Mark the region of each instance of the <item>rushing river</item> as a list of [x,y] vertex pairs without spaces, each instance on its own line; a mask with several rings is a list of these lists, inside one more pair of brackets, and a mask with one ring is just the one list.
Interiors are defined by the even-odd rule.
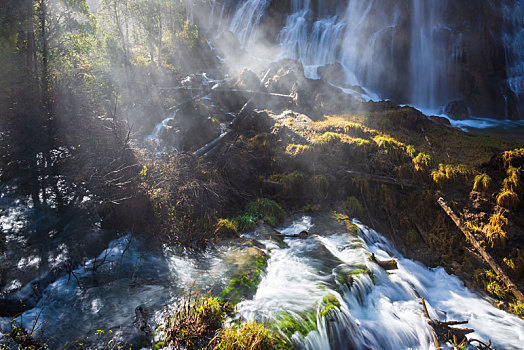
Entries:
[[[255,231],[247,235],[263,244],[268,257],[267,269],[254,296],[241,302],[237,309],[242,318],[272,323],[284,311],[292,315],[309,313],[315,315],[316,328],[304,337],[297,333],[292,338],[299,348],[310,349],[426,349],[431,347],[431,335],[419,302],[421,296],[427,300],[430,316],[440,320],[469,320],[468,326],[476,330],[471,337],[485,341],[491,340],[497,349],[521,349],[524,342],[524,321],[492,306],[490,301],[469,291],[457,277],[447,274],[442,268],[430,269],[415,261],[402,257],[380,234],[356,222],[359,228],[358,233],[350,233],[326,215],[297,217],[279,230],[290,235],[306,230],[310,233],[309,238],[285,238],[285,245],[277,244]],[[108,246],[97,258],[86,261],[69,273],[65,272],[43,290],[41,297],[34,307],[24,312],[21,319],[26,327],[32,328],[34,323],[43,336],[51,339],[52,348],[57,348],[70,341],[87,337],[88,342],[95,343],[113,338],[128,340],[141,338],[135,321],[135,308],[140,305],[149,313],[151,326],[160,323],[167,308],[175,303],[193,281],[200,290],[218,293],[238,270],[234,262],[246,247],[237,242],[222,243],[199,254],[150,247],[143,239],[129,234],[111,241]],[[321,317],[320,302],[327,295],[335,296],[341,304],[340,308],[326,317]],[[368,258],[372,252],[379,259],[398,259],[398,270],[386,272]],[[5,317],[0,320],[1,331],[9,330],[11,318]],[[346,283],[336,276],[352,276],[352,283]]]

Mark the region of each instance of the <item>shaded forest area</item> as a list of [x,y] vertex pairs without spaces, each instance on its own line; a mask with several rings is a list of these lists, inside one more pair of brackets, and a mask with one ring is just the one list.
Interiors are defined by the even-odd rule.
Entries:
[[50,204],[59,208],[67,208],[78,203],[91,201],[118,204],[136,195],[136,175],[141,170],[130,147],[130,141],[135,133],[148,130],[166,115],[157,87],[177,78],[184,68],[179,62],[191,62],[190,70],[203,63],[189,57],[198,57],[203,46],[197,28],[187,20],[184,4],[180,1],[150,0],[102,0],[94,13],[85,0],[23,0],[2,2],[0,12],[0,109],[1,121],[0,158],[1,178],[4,183],[15,182],[22,195],[30,195],[35,206]]

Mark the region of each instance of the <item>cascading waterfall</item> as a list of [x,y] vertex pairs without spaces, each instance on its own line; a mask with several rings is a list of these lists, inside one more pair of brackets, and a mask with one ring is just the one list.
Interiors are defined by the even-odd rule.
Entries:
[[[339,62],[345,69],[345,82],[350,85],[360,85],[385,97],[396,97],[400,101],[410,103],[428,109],[435,109],[444,105],[458,95],[450,85],[450,78],[458,68],[457,55],[460,51],[461,34],[453,32],[447,27],[443,16],[447,1],[414,0],[409,4],[399,1],[370,0],[366,1],[356,0],[338,1],[332,4],[314,4],[309,0],[291,0],[290,5],[290,13],[280,34],[281,57],[301,60],[305,67],[306,74],[311,78],[318,78],[317,67]],[[229,28],[246,48],[252,47],[256,41],[258,26],[270,2],[266,0],[239,1],[230,14]],[[406,12],[405,6],[409,6],[411,15],[409,22],[411,31],[404,34],[405,29],[400,26],[401,14]],[[398,94],[398,83],[410,85],[406,93],[402,93],[398,96],[389,96],[394,92]],[[407,47],[399,47],[403,42],[398,38],[407,34],[410,39]],[[215,0],[212,5],[215,10],[221,6],[226,6],[226,2],[219,3]],[[448,45],[450,37],[453,37],[454,45]],[[405,57],[398,58],[400,52],[404,52]],[[224,20],[221,14],[218,21]]]
[[524,0],[517,0],[511,5],[504,7],[503,12],[504,18],[509,30],[503,36],[503,40],[506,50],[508,83],[513,92],[520,97],[524,96]]
[[449,61],[452,57],[451,53],[447,50],[442,33],[449,30],[443,21],[443,11],[446,6],[446,1],[430,1],[412,0],[412,24],[410,65],[411,69],[411,103],[426,108],[435,108],[441,106],[449,100],[446,89],[449,85],[447,80],[449,65],[454,61]]
[[247,48],[251,47],[255,43],[256,39],[257,29],[262,16],[269,5],[269,0],[247,0],[247,1],[239,3],[235,12],[231,19],[229,30],[236,34],[240,42]]

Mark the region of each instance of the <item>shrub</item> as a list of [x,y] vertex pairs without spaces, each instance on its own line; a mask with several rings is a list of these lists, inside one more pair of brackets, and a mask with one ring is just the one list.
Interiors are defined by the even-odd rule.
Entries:
[[284,212],[281,206],[276,202],[272,200],[263,198],[258,198],[248,204],[245,214],[249,215],[257,219],[262,219],[270,225],[275,226],[283,220],[284,216]]
[[256,225],[257,217],[247,214],[243,214],[236,216],[233,220],[234,225],[235,225],[239,233],[248,231],[253,230],[255,229]]
[[294,199],[298,199],[302,193],[303,187],[306,181],[306,178],[304,174],[298,171],[294,171],[290,173],[281,176],[280,180],[287,195]]
[[487,192],[491,186],[492,180],[490,176],[486,174],[480,174],[475,177],[474,181],[473,190],[481,192]]
[[345,203],[347,209],[351,217],[359,217],[363,215],[364,211],[363,207],[360,202],[356,197],[352,196],[348,197]]

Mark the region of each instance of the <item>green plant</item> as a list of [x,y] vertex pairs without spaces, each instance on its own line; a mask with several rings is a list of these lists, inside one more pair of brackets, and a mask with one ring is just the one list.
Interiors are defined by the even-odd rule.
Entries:
[[497,205],[498,205],[505,208],[510,209],[516,208],[519,204],[519,200],[518,196],[513,190],[509,189],[506,189],[497,195]]
[[248,204],[245,214],[254,217],[258,220],[259,219],[263,219],[267,224],[275,226],[283,220],[284,216],[284,212],[282,208],[279,204],[272,200],[263,198],[258,198]]
[[251,261],[237,274],[233,276],[225,289],[220,294],[219,299],[223,301],[228,301],[234,304],[238,303],[245,297],[253,293],[256,289],[262,278],[262,272],[267,268],[267,257],[261,250],[260,253],[251,257]]
[[412,159],[412,162],[417,172],[423,172],[428,171],[431,165],[431,156],[427,154],[423,153],[419,153],[417,156]]
[[474,181],[473,190],[483,192],[487,192],[491,186],[492,180],[490,176],[484,173],[476,176],[475,177]]
[[346,199],[345,204],[350,216],[355,217],[359,217],[363,215],[364,211],[363,207],[359,200],[355,197],[351,196]]
[[492,247],[501,247],[505,246],[508,238],[506,233],[507,223],[508,222],[502,211],[499,211],[491,216],[488,224],[484,226],[483,231]]
[[330,296],[325,296],[322,300],[320,304],[320,314],[322,317],[326,317],[331,312],[332,312],[337,309],[340,309],[341,305],[339,300],[334,296],[332,295],[328,295]]
[[213,349],[220,350],[260,350],[283,349],[293,349],[292,345],[282,339],[275,333],[269,330],[265,325],[252,321],[220,330],[215,339],[216,345]]
[[216,225],[215,226],[215,230],[214,232],[215,236],[220,237],[233,237],[237,236],[238,232],[238,228],[234,220],[228,219],[219,219]]

